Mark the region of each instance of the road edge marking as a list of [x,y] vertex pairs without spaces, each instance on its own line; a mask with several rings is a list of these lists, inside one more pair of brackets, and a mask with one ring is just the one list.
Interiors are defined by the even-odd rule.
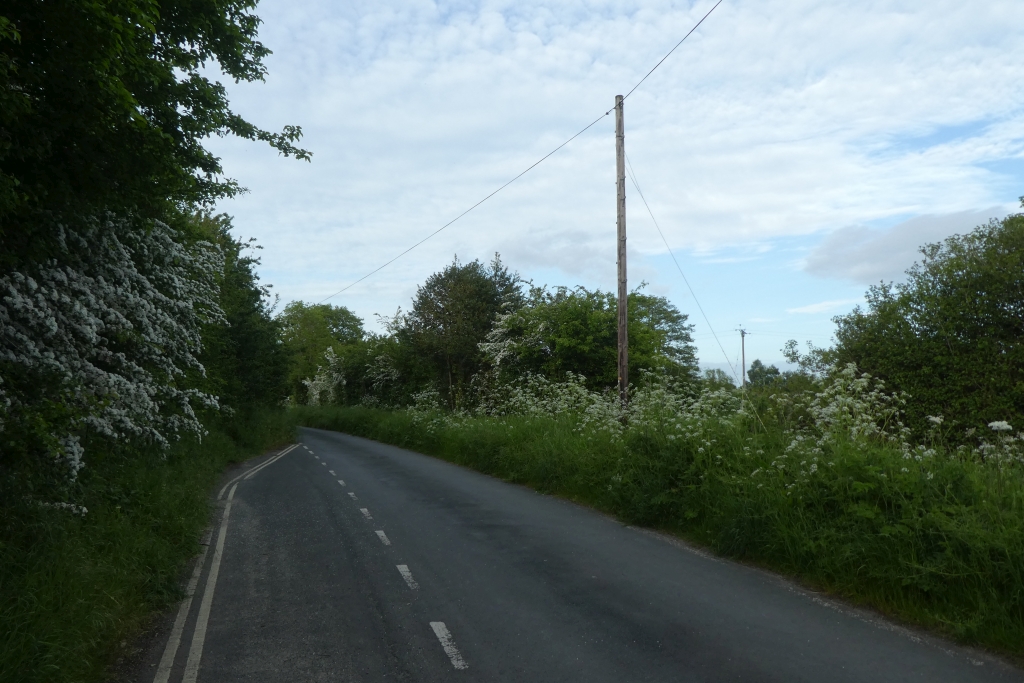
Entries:
[[437,637],[455,669],[463,670],[469,668],[467,663],[455,645],[452,637],[444,622],[430,622],[430,626]]
[[234,494],[238,486],[237,482],[230,490],[224,511],[217,541],[198,614],[191,645],[183,676],[182,683],[196,683],[211,609],[214,592],[217,580],[225,542],[229,516]]
[[202,571],[209,548],[209,541],[203,545],[203,549],[198,557],[195,568],[187,586],[186,595],[180,607],[174,623],[165,649],[157,668],[154,683],[167,683],[169,679],[180,643],[185,624]]
[[281,451],[278,455],[273,457],[265,462],[240,474],[232,479],[223,486],[218,495],[216,500],[221,500],[225,492],[231,485],[247,475],[252,474],[275,461],[295,449],[298,448],[299,444],[294,444]]
[[259,466],[248,471],[244,476],[244,480],[248,480],[272,464],[286,455],[294,449],[290,449],[284,452],[283,452]]

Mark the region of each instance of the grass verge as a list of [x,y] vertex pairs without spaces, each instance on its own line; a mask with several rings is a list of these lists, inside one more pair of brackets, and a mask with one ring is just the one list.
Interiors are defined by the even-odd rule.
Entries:
[[631,429],[623,440],[586,438],[575,430],[572,420],[541,417],[426,419],[413,413],[353,407],[303,407],[294,411],[300,424],[348,433],[430,454],[514,482],[582,502],[627,521],[678,533],[723,555],[765,566],[901,619],[1020,660],[1024,655],[1024,486],[1018,469],[1003,469],[957,457],[953,451],[918,460],[892,448],[840,440],[825,449],[819,462],[791,462],[782,469],[788,438],[781,429],[757,429],[755,425],[708,421],[689,439],[673,439],[656,429]]
[[79,501],[89,510],[84,516],[7,499],[0,510],[0,681],[24,683],[101,681],[123,648],[155,614],[180,598],[179,580],[186,562],[197,553],[201,530],[209,523],[209,492],[226,466],[293,438],[294,425],[289,415],[280,410],[253,413],[210,428],[210,434],[201,441],[180,442],[164,458],[140,452],[109,453],[91,458],[80,474]]

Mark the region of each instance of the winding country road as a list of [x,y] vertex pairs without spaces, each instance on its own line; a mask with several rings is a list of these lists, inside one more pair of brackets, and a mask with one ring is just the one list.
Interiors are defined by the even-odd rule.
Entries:
[[1024,681],[1024,673],[988,656],[905,630],[801,589],[769,573],[705,555],[667,537],[626,526],[593,511],[412,452],[333,432],[303,429],[300,444],[260,462],[225,485],[209,543],[189,587],[195,589],[149,660],[142,682],[451,681],[596,682],[667,681],[920,681],[925,682]]

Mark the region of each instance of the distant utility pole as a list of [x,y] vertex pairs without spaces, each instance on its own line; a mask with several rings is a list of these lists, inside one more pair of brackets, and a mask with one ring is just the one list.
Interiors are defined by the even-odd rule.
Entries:
[[628,400],[628,350],[627,271],[625,181],[624,122],[623,117],[623,96],[619,95],[615,99],[616,127],[617,214],[617,240],[618,292],[618,379],[620,399],[624,406]]
[[745,337],[748,333],[745,329],[739,328],[738,330],[741,335],[741,346],[742,368],[742,388],[745,389],[747,383],[745,357]]

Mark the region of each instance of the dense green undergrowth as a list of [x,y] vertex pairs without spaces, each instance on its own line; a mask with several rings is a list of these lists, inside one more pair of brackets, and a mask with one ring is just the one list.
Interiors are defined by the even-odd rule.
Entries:
[[748,414],[737,419],[707,419],[691,427],[650,423],[625,430],[621,439],[582,433],[572,416],[425,417],[423,413],[336,406],[295,408],[300,424],[353,434],[423,452],[515,482],[585,503],[632,523],[673,531],[727,556],[769,567],[863,604],[976,645],[1017,656],[1024,655],[1024,485],[1019,468],[974,459],[961,450],[921,447],[911,452],[861,439],[834,439],[807,457],[793,446],[792,433]]
[[2,501],[0,531],[0,680],[22,683],[104,680],[106,670],[154,614],[180,597],[180,577],[186,562],[198,552],[201,530],[209,523],[209,492],[226,466],[292,438],[293,426],[288,415],[279,410],[258,412],[214,426],[203,440],[177,443],[165,456],[135,452],[96,454],[80,474],[77,500],[88,510],[84,515],[18,500]]

